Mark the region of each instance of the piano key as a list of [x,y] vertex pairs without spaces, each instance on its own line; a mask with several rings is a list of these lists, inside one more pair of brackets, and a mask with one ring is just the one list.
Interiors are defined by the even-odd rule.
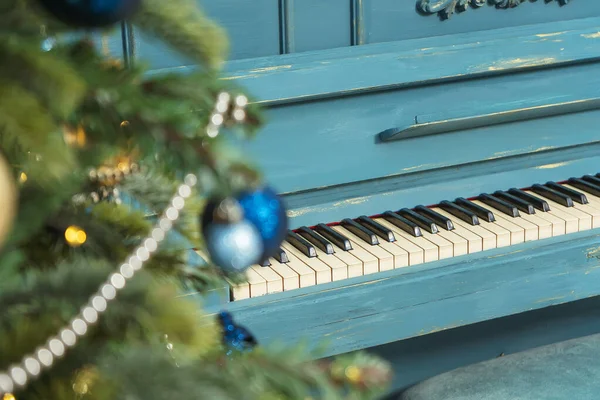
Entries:
[[269,259],[267,259],[260,263],[262,264],[259,264],[263,267],[267,267],[271,266],[271,263]]
[[338,281],[343,280],[348,278],[348,265],[342,261],[337,257],[333,254],[328,254],[316,247],[317,257],[320,261],[331,269],[331,273],[332,281]]
[[347,270],[348,278],[352,278],[356,277],[363,276],[363,261],[353,255],[351,251],[343,251],[334,244],[334,252],[332,255],[328,255],[324,261],[329,265],[336,264],[329,261],[329,257],[334,257],[338,259],[346,265]]
[[557,183],[549,181],[544,186],[548,187],[558,192],[568,196],[574,201],[581,204],[588,204],[587,198],[584,194],[579,191],[566,188]]
[[436,234],[432,234],[426,231],[423,232],[423,237],[431,242],[438,247],[438,257],[440,260],[448,258],[453,257],[454,251],[452,243],[440,236]]
[[[594,229],[600,227],[600,198],[590,195],[586,197],[588,202],[587,204],[583,204],[575,203],[574,208],[582,211],[588,214],[592,217],[592,228]],[[566,184],[559,184],[568,190],[574,189],[573,186]]]
[[530,190],[537,194],[546,199],[548,199],[565,207],[573,207],[573,200],[568,196],[558,192],[548,187],[538,184],[534,184]]
[[527,214],[535,214],[535,209],[534,205],[529,202],[511,194],[507,192],[499,191],[494,192],[494,196],[511,204],[517,207],[521,211],[525,212]]
[[333,226],[331,228],[345,237],[349,240],[352,248],[349,252],[363,263],[363,275],[366,275],[378,272],[380,263],[389,263],[392,270],[393,267],[393,259],[388,253],[384,254],[386,258],[382,261],[359,245],[359,241],[365,243],[355,235],[349,232],[340,226]]
[[600,196],[600,187],[590,181],[577,178],[570,178],[568,182],[570,186],[584,191],[595,196]]
[[539,195],[545,199],[552,210],[549,212],[564,220],[565,220],[565,229],[567,234],[576,232],[582,230],[591,229],[591,217],[588,215],[583,216],[572,207],[573,203],[571,202],[571,207],[566,207],[546,197]]
[[527,192],[514,188],[508,189],[508,193],[525,201],[532,204],[534,208],[540,211],[545,212],[550,211],[550,208],[548,204],[545,200],[533,195],[529,192]]
[[[476,249],[480,246],[482,251],[492,249],[497,247],[496,242],[496,235],[483,227],[483,225],[472,225],[460,220],[455,220],[455,229],[459,229],[458,234],[459,234],[469,240],[469,253],[480,251]],[[433,208],[434,211],[446,217],[451,217],[451,215],[446,213],[445,211],[439,208]],[[476,244],[475,238],[473,238],[465,232],[470,232],[479,239]],[[509,243],[509,236],[507,231],[506,237],[508,238],[507,242]]]
[[287,262],[282,264],[288,267],[298,275],[299,284],[300,288],[312,286],[317,285],[316,272],[298,259],[293,253],[287,252]]
[[342,220],[340,224],[343,227],[348,231],[352,233],[362,241],[373,246],[378,245],[379,241],[376,234],[371,231],[353,220],[351,219],[347,218]]
[[600,178],[596,176],[586,175],[581,178],[581,179],[590,183],[597,186],[600,186]]
[[305,226],[298,228],[297,233],[316,247],[322,251],[327,254],[333,254],[334,250],[332,243],[331,243],[311,229]]
[[287,255],[284,250],[280,248],[272,257],[280,263],[288,263],[289,261],[289,259]]
[[250,288],[250,297],[252,298],[262,296],[267,294],[267,280],[257,273],[251,268],[248,268],[245,272],[247,281],[248,281]]
[[448,201],[442,201],[439,206],[441,208],[457,218],[462,220],[472,225],[477,225],[480,223],[479,219],[476,214],[462,207]]
[[249,267],[266,281],[266,293],[269,294],[283,292],[283,281],[282,277],[269,267],[255,266]]
[[415,206],[414,211],[434,221],[434,222],[439,228],[440,226],[447,230],[454,230],[454,225],[451,218],[445,217],[429,208],[422,205],[420,205],[416,207]]
[[344,251],[352,250],[351,244],[349,240],[338,232],[330,227],[324,224],[319,224],[315,227],[315,231],[338,247]]
[[246,281],[231,286],[230,290],[231,300],[233,301],[237,301],[246,299],[250,298],[250,284]]
[[[540,219],[535,215],[523,213],[518,217],[514,217],[501,213],[496,213],[497,219],[501,219],[519,226],[524,229],[524,238],[525,242],[552,237],[552,227],[551,223],[544,219]],[[493,206],[491,210],[496,210]]]
[[305,239],[293,231],[289,231],[285,240],[307,257],[311,258],[316,256],[316,251],[314,246]]
[[393,242],[396,240],[393,232],[389,229],[374,221],[370,218],[366,216],[361,216],[356,219],[356,223],[357,222],[376,234],[380,237],[388,242]]
[[438,232],[438,228],[434,221],[412,210],[404,208],[396,212],[401,216],[415,223],[419,226],[424,230],[430,233],[435,234]]
[[[356,244],[362,247],[379,259],[379,271],[389,270],[409,265],[408,264],[408,253],[399,247],[390,242],[382,241],[377,245],[370,245],[367,243],[361,241]],[[391,263],[382,261],[388,258],[387,257],[392,256]],[[342,233],[346,235],[353,233],[348,230],[348,231]],[[343,229],[347,229],[346,227],[342,227]]]
[[281,276],[283,284],[283,290],[286,291],[297,289],[300,287],[300,278],[298,274],[291,268],[287,264],[279,262],[273,258],[270,260],[271,264],[270,268],[280,276]]
[[[425,262],[424,251],[423,249],[408,240],[402,236],[396,235],[396,240],[395,244],[405,250],[408,254],[408,259],[409,265],[416,265]],[[375,221],[386,227],[394,232],[398,228],[388,221],[383,218],[374,218]]]
[[289,258],[295,257],[299,261],[307,266],[314,271],[315,281],[317,285],[319,284],[331,282],[332,280],[332,273],[331,268],[322,263],[318,258],[314,257],[308,257],[301,251],[297,249],[292,245],[288,242],[283,242],[282,247],[288,254]]
[[[521,227],[503,218],[500,218],[500,215],[496,215],[496,221],[493,223],[488,223],[485,225],[486,227],[495,226],[499,226],[506,230],[510,231],[510,244],[512,245],[522,243],[525,241],[525,230]],[[478,200],[473,200],[473,202],[482,206],[486,205]]]
[[387,222],[389,227],[393,230],[395,234],[397,239],[402,238],[411,243],[419,247],[423,252],[423,261],[428,262],[435,261],[439,259],[439,248],[434,244],[422,236],[417,237],[413,236],[390,223],[382,218],[376,218],[377,221],[383,224]]
[[413,222],[391,211],[387,211],[383,214],[383,218],[391,223],[395,226],[412,235],[416,237],[422,236],[421,230],[419,226]]
[[464,198],[457,198],[454,202],[455,204],[476,214],[480,220],[483,220],[489,222],[494,222],[495,218],[493,213],[487,209],[479,206]]
[[446,240],[452,244],[453,250],[453,256],[455,257],[468,254],[468,241],[463,237],[459,235],[454,231],[439,230],[438,235]]
[[479,196],[478,200],[497,210],[499,212],[514,218],[521,216],[516,206],[495,196],[484,193]]

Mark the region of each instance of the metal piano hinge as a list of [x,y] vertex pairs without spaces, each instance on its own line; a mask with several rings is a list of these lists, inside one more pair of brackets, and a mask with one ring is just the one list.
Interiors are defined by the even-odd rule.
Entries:
[[[435,14],[437,13],[442,20],[446,20],[453,14],[465,11],[469,6],[473,8],[479,8],[487,4],[493,5],[498,9],[507,9],[515,7],[526,1],[524,0],[443,0],[419,0],[417,4],[417,8],[420,13],[427,14]],[[545,3],[556,1],[562,6],[568,4],[569,0],[545,0]]]

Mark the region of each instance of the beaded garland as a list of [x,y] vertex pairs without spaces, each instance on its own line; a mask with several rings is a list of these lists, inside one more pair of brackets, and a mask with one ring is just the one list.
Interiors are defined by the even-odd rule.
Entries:
[[[140,244],[120,267],[101,285],[96,293],[91,296],[89,301],[81,307],[81,312],[72,319],[69,324],[61,329],[58,334],[48,339],[45,344],[37,348],[34,352],[23,357],[19,363],[15,363],[5,371],[0,371],[0,395],[4,397],[9,396],[17,389],[22,388],[43,371],[53,366],[55,360],[63,356],[69,348],[75,346],[79,338],[85,336],[91,326],[98,322],[100,315],[105,312],[109,304],[126,285],[127,281],[133,278],[136,272],[142,269],[144,265],[158,249],[158,245],[163,241],[184,208],[186,199],[191,196],[193,187],[197,185],[198,181],[196,174],[190,173],[185,177],[184,182],[178,188],[177,192],[171,199],[169,207],[165,210],[148,237],[142,240]],[[216,103],[205,132],[208,136],[213,138],[217,136],[230,108],[231,97],[229,93],[224,92],[219,94]],[[248,102],[246,96],[240,95],[235,98],[232,115],[234,122],[241,123],[245,118],[246,114],[244,109]]]

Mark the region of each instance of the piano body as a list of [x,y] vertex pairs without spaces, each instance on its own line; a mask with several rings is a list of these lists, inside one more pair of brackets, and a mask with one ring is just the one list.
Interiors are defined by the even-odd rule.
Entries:
[[[229,30],[233,47],[225,78],[245,86],[267,109],[268,123],[253,142],[235,144],[262,168],[268,181],[285,197],[293,232],[269,265],[252,267],[247,283],[225,290],[214,309],[227,308],[264,343],[308,341],[313,348],[327,342],[326,356],[380,346],[434,333],[592,297],[600,294],[600,174],[600,109],[600,2],[593,0],[557,1],[483,0],[295,0],[206,0],[200,5]],[[156,73],[188,70],[195,67],[151,39],[129,29],[124,36],[126,55],[149,59]],[[120,36],[110,43],[114,50],[122,45]]]

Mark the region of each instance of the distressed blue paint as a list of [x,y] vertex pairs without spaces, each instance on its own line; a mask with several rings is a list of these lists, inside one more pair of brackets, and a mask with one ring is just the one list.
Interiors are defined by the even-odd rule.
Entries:
[[311,338],[309,345],[314,348],[325,342],[329,344],[323,356],[352,351],[456,327],[585,298],[600,293],[597,283],[600,272],[600,260],[587,257],[590,250],[599,246],[600,230],[595,230],[513,246],[507,254],[507,248],[385,272],[377,276],[367,276],[299,290],[231,303],[227,308],[265,344],[276,342],[293,344],[304,338]]
[[326,1],[318,0],[288,0],[289,7],[290,23],[288,29],[293,30],[294,43],[293,48],[293,52],[303,52],[311,50],[318,50],[349,46],[351,43],[350,20],[350,4],[348,0],[330,0]]

